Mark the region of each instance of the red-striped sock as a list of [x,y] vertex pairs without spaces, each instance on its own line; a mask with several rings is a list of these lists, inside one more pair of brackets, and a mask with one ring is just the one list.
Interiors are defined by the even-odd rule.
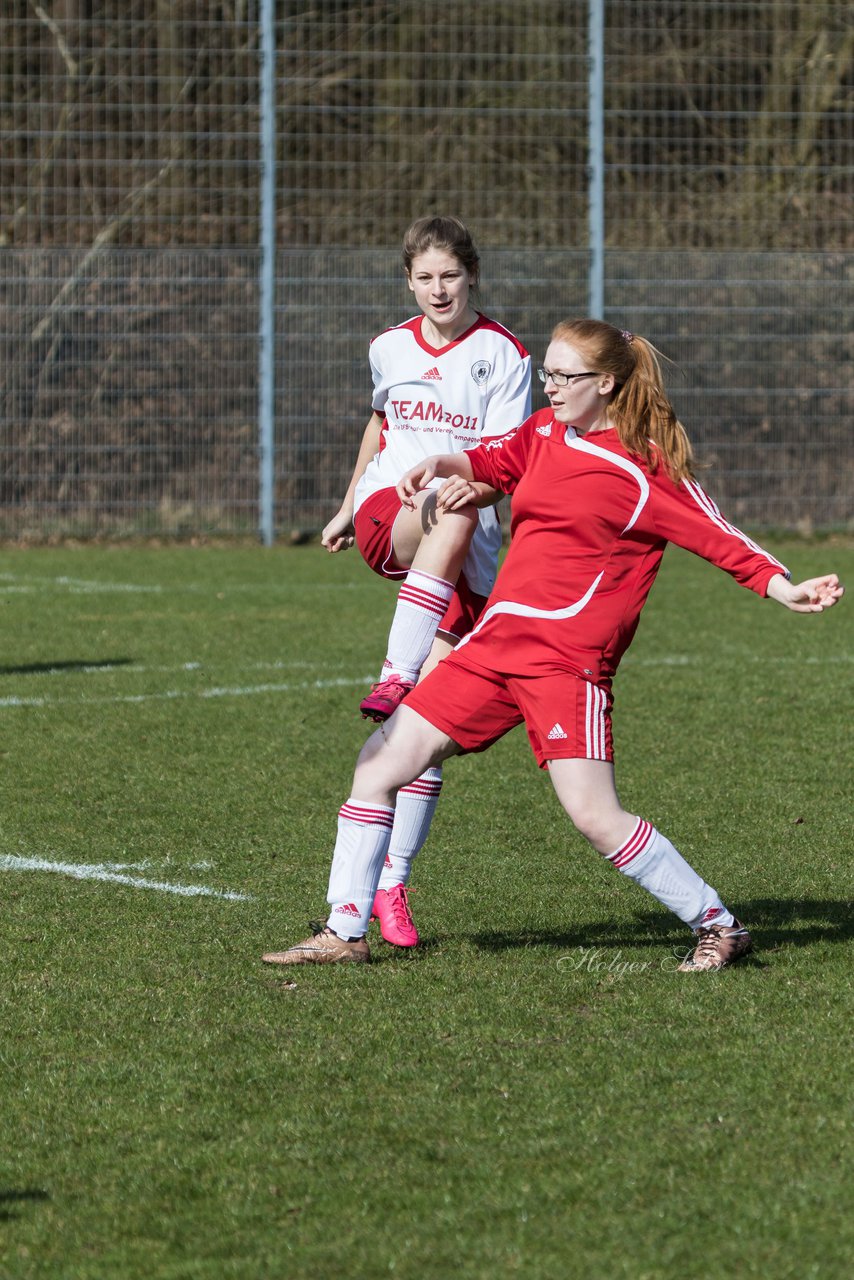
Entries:
[[454,590],[454,584],[416,570],[410,570],[400,589],[389,635],[387,657],[383,669],[383,678],[394,673],[407,680],[416,680],[421,668],[429,653],[439,624],[446,611]]
[[388,889],[398,884],[407,884],[411,873],[411,863],[426,841],[442,787],[442,767],[435,767],[427,770],[411,783],[398,791],[392,834],[380,879],[379,888]]
[[339,811],[337,838],[330,873],[327,901],[331,905],[327,925],[340,937],[359,938],[367,932],[376,890],[392,831],[395,810],[384,805],[364,803],[350,798]]
[[605,857],[622,873],[632,878],[693,929],[712,923],[730,926],[734,917],[726,908],[715,890],[703,880],[682,856],[671,842],[644,819],[638,817],[637,824],[628,839],[615,851]]

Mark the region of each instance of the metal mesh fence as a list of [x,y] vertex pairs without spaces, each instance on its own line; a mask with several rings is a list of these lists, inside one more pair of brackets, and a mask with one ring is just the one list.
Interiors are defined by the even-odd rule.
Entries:
[[[4,366],[2,411],[5,424],[0,499],[7,531],[26,535],[227,531],[252,530],[257,522],[256,388],[257,254],[253,251],[107,249],[87,265],[82,249],[9,250],[0,256],[0,311],[3,315]],[[66,300],[54,305],[63,288]]]
[[[656,253],[611,250],[606,256],[606,320],[651,337],[673,364],[665,367],[673,402],[698,449],[702,481],[738,523],[802,529],[849,526],[854,511],[854,455],[851,447],[854,263],[844,254]],[[285,333],[278,420],[284,476],[279,503],[299,513],[305,528],[319,528],[336,508],[352,466],[354,450],[370,411],[366,337],[412,314],[395,253],[292,250],[280,258]],[[584,314],[587,283],[587,255],[559,250],[497,250],[483,254],[481,303],[525,341],[537,361],[543,357],[554,322],[564,316]],[[546,404],[536,385],[534,407]]]
[[82,244],[91,249],[113,244],[153,247],[165,245],[254,245],[257,241],[257,95],[258,4],[254,3],[211,4],[193,0],[4,0],[0,17],[0,245]]
[[[585,237],[588,109],[586,0],[541,0],[424,4],[404,0],[396,4],[288,4],[281,54],[281,104],[288,155],[282,210],[286,237],[291,244],[395,244],[404,225],[430,207],[452,208],[491,246],[583,247]],[[852,244],[851,197],[854,20],[850,4],[814,0],[608,1],[604,6],[608,243],[619,248],[821,248]]]
[[[6,0],[0,18],[0,528],[7,535],[245,532],[258,518],[259,0],[212,5],[195,0]],[[854,515],[854,464],[850,443],[854,204],[854,18],[849,4],[810,0],[609,1],[605,5],[606,317],[646,335],[677,364],[669,385],[708,468],[703,480],[734,518],[747,525],[850,526]],[[587,311],[588,83],[586,0],[434,4],[280,0],[275,9],[277,104],[277,286],[275,516],[279,530],[322,527],[343,494],[369,407],[368,340],[411,312],[396,248],[407,222],[427,210],[455,211],[471,225],[484,255],[483,307],[510,326],[539,358],[555,320]]]

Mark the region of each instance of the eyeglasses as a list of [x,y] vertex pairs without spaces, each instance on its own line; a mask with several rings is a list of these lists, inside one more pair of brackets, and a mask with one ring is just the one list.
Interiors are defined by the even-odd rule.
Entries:
[[542,367],[538,367],[537,373],[540,380],[544,385],[550,378],[557,387],[564,387],[573,383],[575,380],[598,376],[597,372],[582,372],[571,374],[560,372],[552,372]]

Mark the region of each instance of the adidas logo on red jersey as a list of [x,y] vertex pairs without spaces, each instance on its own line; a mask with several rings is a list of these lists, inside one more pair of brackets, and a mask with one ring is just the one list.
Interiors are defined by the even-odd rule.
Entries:
[[422,375],[422,380],[442,380],[438,367],[434,366]]
[[549,732],[547,738],[551,740],[567,739],[568,736],[559,723],[556,723]]
[[340,906],[335,909],[338,914],[359,918],[361,914],[355,904],[351,903]]

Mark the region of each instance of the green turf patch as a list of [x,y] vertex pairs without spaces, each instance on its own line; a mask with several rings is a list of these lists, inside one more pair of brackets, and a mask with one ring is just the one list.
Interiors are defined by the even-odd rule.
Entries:
[[[751,959],[719,976],[676,973],[688,940],[678,921],[598,859],[567,824],[519,729],[484,756],[451,760],[431,840],[414,871],[416,916],[425,944],[409,955],[375,943],[376,963],[366,969],[283,972],[260,965],[261,952],[294,941],[322,910],[335,822],[366,727],[355,708],[380,661],[395,594],[352,556],[327,557],[319,548],[17,549],[0,555],[2,818],[3,981],[0,987],[0,1273],[4,1280],[246,1280],[326,1276],[551,1280],[677,1280],[706,1267],[719,1276],[835,1280],[849,1274],[850,1094],[845,1052],[849,999],[851,601],[824,617],[800,618],[744,592],[703,562],[671,550],[615,689],[618,782],[626,802],[665,830],[750,925],[758,945]],[[829,569],[854,578],[851,548],[774,543],[797,577]]]

